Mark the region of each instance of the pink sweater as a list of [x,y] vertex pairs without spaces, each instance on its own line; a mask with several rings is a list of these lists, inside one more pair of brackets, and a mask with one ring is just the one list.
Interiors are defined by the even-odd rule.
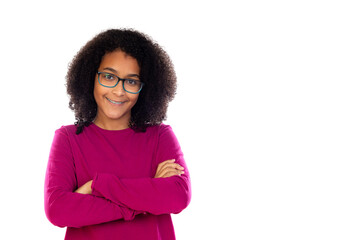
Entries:
[[[59,227],[67,227],[65,239],[90,239],[153,240],[157,239],[170,240],[175,239],[174,230],[170,214],[180,212],[189,205],[191,194],[189,173],[186,166],[180,146],[170,126],[162,124],[158,126],[148,127],[146,132],[136,132],[129,128],[117,131],[104,130],[92,123],[79,135],[75,134],[76,129],[75,125],[64,126],[56,130],[49,157],[45,181],[45,212],[50,222]],[[176,159],[176,162],[185,168],[185,174],[166,178],[154,178],[158,164],[168,159]],[[93,180],[91,195],[73,192],[89,180]]]

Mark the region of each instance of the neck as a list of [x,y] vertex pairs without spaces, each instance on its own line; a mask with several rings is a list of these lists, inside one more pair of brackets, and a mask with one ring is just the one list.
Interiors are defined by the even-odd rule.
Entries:
[[123,121],[107,119],[108,120],[104,121],[100,118],[97,116],[93,122],[96,125],[101,128],[108,130],[121,130],[129,128],[129,122],[130,118],[128,121]]

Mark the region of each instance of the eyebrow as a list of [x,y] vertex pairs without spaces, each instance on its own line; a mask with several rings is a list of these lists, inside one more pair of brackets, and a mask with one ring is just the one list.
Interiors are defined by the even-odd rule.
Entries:
[[[103,70],[107,70],[113,72],[114,74],[118,74],[118,72],[114,69],[109,67],[105,67],[104,69],[103,67]],[[125,77],[136,77],[140,79],[140,76],[137,74],[129,74]]]

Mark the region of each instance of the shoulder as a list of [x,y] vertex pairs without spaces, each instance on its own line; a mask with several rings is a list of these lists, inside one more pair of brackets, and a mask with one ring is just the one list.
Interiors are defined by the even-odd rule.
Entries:
[[171,126],[170,125],[162,124],[161,124],[156,126],[156,137],[160,143],[167,145],[179,145],[177,138]]
[[72,125],[64,125],[59,128],[54,132],[57,134],[64,134],[68,136],[73,135],[77,134],[76,133],[76,127],[73,123]]
[[65,149],[69,149],[71,144],[70,143],[70,136],[72,133],[75,134],[75,129],[77,128],[73,125],[69,125],[65,126],[62,126],[59,128],[55,130],[52,146],[53,149],[59,149],[63,150]]
[[157,142],[160,141],[167,141],[171,139],[176,138],[171,126],[166,124],[161,123],[161,124],[147,127],[146,132],[143,133],[143,136],[147,138]]
[[168,125],[161,123],[162,124],[151,126],[149,126],[146,131],[147,132],[152,135],[152,134],[161,135],[171,133],[173,133],[173,131],[170,125]]

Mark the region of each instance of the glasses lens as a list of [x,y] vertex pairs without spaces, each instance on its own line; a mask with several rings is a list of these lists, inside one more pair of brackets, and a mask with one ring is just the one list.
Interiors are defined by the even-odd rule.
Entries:
[[124,85],[123,85],[125,90],[132,93],[136,93],[140,91],[142,86],[141,82],[137,80],[127,79],[124,80]]
[[111,74],[107,73],[99,73],[99,81],[101,85],[109,87],[112,87],[116,85],[118,81],[117,77]]

